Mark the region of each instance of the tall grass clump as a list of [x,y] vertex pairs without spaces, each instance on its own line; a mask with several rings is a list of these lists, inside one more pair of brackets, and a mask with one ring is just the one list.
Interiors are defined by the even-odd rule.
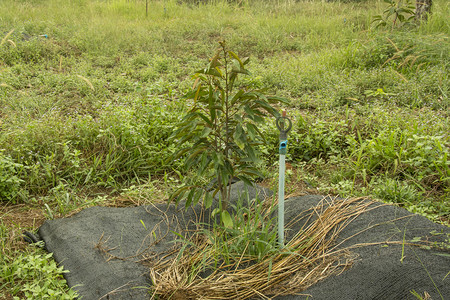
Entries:
[[433,1],[432,13],[426,22],[422,23],[420,27],[419,26],[419,31],[424,34],[440,33],[444,33],[448,35],[450,32],[450,25],[448,21],[448,16],[450,12],[450,4],[446,1]]
[[76,116],[63,119],[57,115],[49,115],[46,123],[39,120],[30,122],[25,126],[26,130],[11,131],[5,142],[9,141],[9,150],[20,164],[26,165],[19,177],[26,189],[33,193],[43,193],[56,186],[61,182],[65,182],[74,187],[92,184],[109,188],[119,188],[122,183],[129,184],[140,178],[168,170],[176,166],[176,162],[168,164],[167,159],[175,150],[175,146],[167,141],[178,118],[164,103],[157,100],[140,100],[129,106],[104,105],[101,117],[95,119],[90,116]]

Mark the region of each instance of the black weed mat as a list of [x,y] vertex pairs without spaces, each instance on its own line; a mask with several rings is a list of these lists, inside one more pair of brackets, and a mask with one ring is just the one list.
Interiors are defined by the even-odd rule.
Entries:
[[[91,207],[71,217],[46,221],[39,229],[39,236],[44,240],[46,249],[54,254],[55,259],[69,271],[65,276],[69,285],[79,292],[83,300],[110,299],[149,299],[151,288],[148,268],[142,262],[147,263],[174,246],[173,241],[178,238],[173,232],[183,232],[186,228],[195,229],[195,220],[208,221],[208,213],[202,214],[199,209],[192,209],[163,205],[123,208]],[[449,247],[450,228],[436,224],[423,217],[412,214],[401,208],[373,203],[368,210],[350,223],[340,234],[338,243],[343,242],[339,247],[354,247],[351,251],[357,255],[352,267],[337,276],[332,276],[316,284],[302,293],[312,295],[312,299],[418,299],[411,293],[414,291],[421,295],[428,293],[432,299],[450,299],[450,252],[433,246],[430,250],[402,243],[420,239],[434,246]],[[316,195],[289,198],[285,204],[286,224],[302,212],[316,206],[324,197]],[[242,183],[233,184],[234,200],[244,189]],[[301,224],[297,224],[286,232],[287,239],[300,229]],[[307,299],[302,295],[292,295],[274,298],[277,299]],[[269,191],[259,188],[259,193],[270,193]],[[252,189],[250,197],[254,197],[256,191]]]

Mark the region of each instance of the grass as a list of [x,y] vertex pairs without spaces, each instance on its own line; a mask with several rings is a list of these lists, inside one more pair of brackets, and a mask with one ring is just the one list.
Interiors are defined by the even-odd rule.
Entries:
[[[384,10],[383,1],[242,1],[241,5],[219,1],[197,5],[190,1],[150,1],[149,16],[145,17],[145,1],[110,0],[48,1],[21,1],[5,0],[0,2],[0,197],[2,207],[2,257],[18,257],[25,246],[20,240],[20,230],[35,230],[40,224],[25,216],[30,211],[38,211],[47,216],[60,217],[91,205],[133,205],[167,199],[168,193],[179,185],[188,174],[181,172],[179,161],[167,161],[178,147],[167,139],[190,104],[180,97],[192,87],[191,75],[205,64],[216,48],[218,40],[226,39],[230,48],[241,56],[250,56],[252,76],[242,79],[246,85],[269,88],[273,93],[290,99],[291,103],[285,108],[295,124],[289,138],[287,185],[288,193],[299,189],[344,196],[370,196],[399,205],[441,223],[449,224],[450,203],[449,122],[449,6],[446,0],[434,1],[433,14],[428,22],[418,27],[372,29],[371,18]],[[274,122],[262,127],[269,144],[260,148],[264,154],[263,172],[267,182],[275,182],[278,135]],[[5,222],[6,215],[19,208],[14,222]],[[0,295],[8,292],[3,286]]]

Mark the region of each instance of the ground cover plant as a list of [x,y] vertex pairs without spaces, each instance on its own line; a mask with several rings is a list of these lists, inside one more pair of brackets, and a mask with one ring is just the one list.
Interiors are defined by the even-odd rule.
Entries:
[[[192,74],[203,68],[222,39],[240,57],[250,56],[249,76],[240,77],[240,84],[256,89],[268,88],[271,94],[289,99],[290,103],[282,106],[295,123],[289,138],[287,180],[286,188],[288,193],[301,189],[314,193],[327,193],[344,196],[371,196],[403,207],[448,225],[450,207],[449,116],[449,4],[442,0],[433,2],[433,10],[427,22],[417,23],[411,20],[406,26],[376,26],[374,16],[382,16],[388,6],[382,1],[148,1],[150,8],[146,17],[144,1],[113,0],[109,1],[5,0],[0,3],[0,213],[2,220],[2,264],[9,265],[13,257],[38,255],[31,250],[21,253],[26,246],[19,240],[22,229],[34,229],[42,223],[44,217],[60,217],[91,205],[134,205],[152,201],[163,201],[192,175],[181,167],[181,160],[170,159],[179,148],[178,144],[169,138],[193,102],[181,97],[192,90]],[[264,183],[270,186],[276,179],[278,133],[273,119],[258,127],[269,144],[259,145]],[[0,295],[24,297],[21,293],[10,295],[10,278],[2,275]],[[25,215],[34,210],[42,212],[39,217]]]

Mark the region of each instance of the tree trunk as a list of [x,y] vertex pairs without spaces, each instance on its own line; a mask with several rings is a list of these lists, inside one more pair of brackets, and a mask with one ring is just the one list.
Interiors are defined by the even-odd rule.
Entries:
[[432,0],[416,0],[416,8],[415,17],[416,21],[425,21],[426,23],[429,14],[431,14]]

